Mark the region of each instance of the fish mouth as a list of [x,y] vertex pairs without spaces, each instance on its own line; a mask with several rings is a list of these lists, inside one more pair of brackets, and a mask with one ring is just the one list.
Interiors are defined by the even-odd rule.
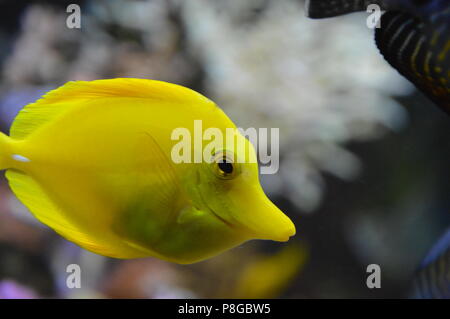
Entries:
[[226,220],[217,213],[216,213],[214,209],[212,209],[208,203],[204,198],[201,191],[199,191],[199,196],[205,208],[213,215],[222,222],[229,227],[235,227],[230,222]]
[[229,222],[223,218],[218,214],[207,204],[205,204],[205,205],[210,212],[221,221],[225,224],[230,227],[233,227],[233,225]]

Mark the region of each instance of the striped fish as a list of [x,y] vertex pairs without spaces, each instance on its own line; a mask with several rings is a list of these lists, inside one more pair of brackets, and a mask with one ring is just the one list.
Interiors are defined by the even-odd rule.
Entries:
[[414,285],[413,298],[420,299],[429,299],[433,298],[446,299],[450,299],[450,228],[432,249],[425,259],[418,272],[414,281]]
[[405,77],[413,83],[450,116],[450,0],[307,0],[307,15],[312,18],[321,18],[332,17],[358,11],[366,11],[369,4],[377,4],[386,13],[381,16],[381,27],[376,29],[375,37],[378,48],[386,60]]

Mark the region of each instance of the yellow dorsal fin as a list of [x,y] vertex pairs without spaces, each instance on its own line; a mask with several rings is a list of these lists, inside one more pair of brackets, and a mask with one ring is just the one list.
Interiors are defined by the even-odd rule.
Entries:
[[23,108],[16,118],[11,128],[11,137],[19,139],[24,138],[38,128],[54,119],[59,115],[67,111],[80,105],[81,101],[106,98],[132,98],[158,100],[166,102],[192,104],[193,103],[206,105],[210,107],[214,106],[214,103],[202,95],[190,89],[178,85],[160,81],[144,79],[126,78],[118,78],[90,81],[75,81],[69,82],[58,88],[49,92],[36,102],[29,104]]

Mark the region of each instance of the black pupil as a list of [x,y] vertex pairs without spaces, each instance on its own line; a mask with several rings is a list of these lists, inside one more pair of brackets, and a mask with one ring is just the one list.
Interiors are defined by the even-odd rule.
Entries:
[[231,174],[233,171],[233,167],[232,163],[226,161],[228,160],[224,159],[220,161],[219,161],[218,165],[220,170],[226,174]]

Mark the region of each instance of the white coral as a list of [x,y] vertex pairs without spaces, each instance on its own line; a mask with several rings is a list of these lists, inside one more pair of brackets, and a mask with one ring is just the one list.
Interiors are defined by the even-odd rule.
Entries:
[[[405,111],[389,96],[409,93],[410,85],[393,70],[381,57],[374,43],[373,32],[366,27],[365,21],[366,17],[360,14],[325,20],[313,20],[306,18],[303,8],[298,1],[227,0],[226,4],[219,0],[179,1],[187,24],[192,52],[200,56],[205,64],[208,95],[214,100],[242,127],[280,127],[280,153],[282,157],[279,175],[263,177],[264,186],[274,193],[285,194],[304,211],[311,211],[317,207],[322,197],[324,184],[321,172],[326,171],[343,179],[353,179],[361,167],[359,160],[343,146],[348,142],[354,140],[362,141],[381,137],[389,129],[398,129],[406,118]],[[268,7],[259,19],[249,24],[239,23],[241,17],[262,5],[268,2]]]

